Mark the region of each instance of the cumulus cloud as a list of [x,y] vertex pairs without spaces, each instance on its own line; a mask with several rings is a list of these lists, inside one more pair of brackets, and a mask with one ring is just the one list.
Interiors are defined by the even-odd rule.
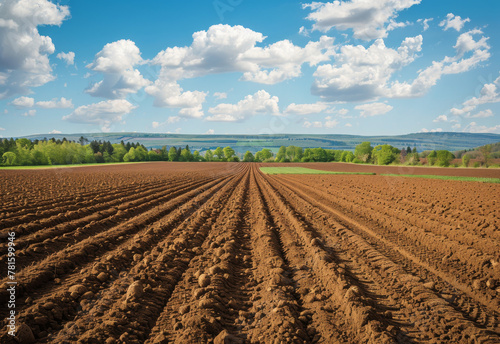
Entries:
[[440,115],[435,119],[434,118],[433,122],[447,122],[448,120],[447,116],[445,115]]
[[425,128],[423,128],[419,131],[423,133],[427,133],[432,132],[430,133],[437,132],[441,132],[444,130],[441,128],[433,129],[429,130]]
[[272,96],[264,90],[261,90],[252,95],[248,95],[242,100],[241,100],[236,104],[223,103],[209,109],[208,112],[213,115],[206,118],[209,121],[233,122],[242,121],[251,116],[259,114],[263,114],[280,115],[278,103],[279,101],[278,97]]
[[47,134],[61,134],[62,132],[58,130],[55,129],[51,131]]
[[92,124],[101,126],[101,130],[106,132],[110,130],[110,126],[114,123],[121,122],[124,115],[128,114],[137,107],[126,100],[122,99],[116,100],[108,100],[97,103],[81,106],[76,109],[70,114],[61,119],[76,123]]
[[243,72],[242,80],[266,84],[273,84],[301,75],[301,64],[308,63],[312,66],[329,59],[333,52],[333,38],[322,36],[318,42],[310,42],[303,48],[294,45],[288,40],[283,40],[264,47],[257,47],[256,44],[263,42],[266,37],[260,33],[238,25],[232,26],[219,24],[211,26],[207,31],[201,31],[193,33],[193,41],[190,46],[182,47],[170,47],[160,52],[150,63],[161,66],[161,70],[157,83],[167,83],[187,78],[192,78],[212,74],[231,72]]
[[56,55],[57,58],[62,60],[66,62],[67,65],[73,65],[74,63],[75,53],[70,51],[70,52],[67,53],[61,52]]
[[48,109],[61,108],[73,108],[74,106],[71,99],[67,99],[63,97],[62,96],[59,100],[55,98],[49,101],[40,101],[36,102],[36,106],[40,108]]
[[31,117],[35,116],[36,112],[36,110],[30,110],[22,114],[22,116],[27,117]]
[[207,132],[204,133],[208,135],[213,135],[215,133],[214,129],[208,129]]
[[139,71],[133,67],[144,63],[139,49],[132,40],[121,40],[106,44],[100,52],[96,54],[94,61],[86,66],[88,68],[92,70],[103,74],[103,80],[93,84],[85,92],[96,97],[101,97],[109,99],[122,99],[127,97],[127,95],[136,93],[142,88],[152,83],[143,77]]
[[469,18],[462,19],[460,16],[456,16],[452,13],[448,13],[446,19],[440,22],[439,26],[444,28],[445,31],[451,28],[452,28],[459,32],[462,29],[466,22],[470,22]]
[[315,79],[312,88],[312,93],[330,101],[362,101],[373,100],[381,96],[387,96],[387,87],[393,73],[414,61],[416,55],[421,49],[423,38],[419,36],[406,38],[397,50],[386,47],[382,39],[377,40],[367,48],[361,45],[344,45],[335,56],[335,64],[321,64],[314,73]]
[[385,114],[393,109],[393,107],[387,104],[383,103],[378,103],[374,102],[376,103],[369,103],[361,105],[356,106],[355,108],[356,110],[360,110],[360,117],[365,117],[363,118],[370,117]]
[[221,99],[226,99],[227,97],[227,93],[223,92],[214,92],[214,94],[213,94],[215,98],[220,100]]
[[308,121],[304,121],[303,126],[303,127],[308,128],[325,128],[330,129],[336,127],[339,123],[338,121],[334,119],[330,116],[324,117],[324,121],[314,121],[312,122]]
[[32,98],[23,96],[13,100],[10,104],[17,107],[18,108],[26,108],[33,107],[34,103],[35,103],[34,98]]
[[473,115],[472,115],[469,114],[464,117],[471,118],[484,118],[493,117],[494,115],[491,109],[485,109],[487,110],[480,111],[477,113]]
[[425,31],[429,28],[429,24],[428,23],[434,19],[432,18],[428,18],[424,19],[418,19],[417,22],[422,24],[423,26],[423,31]]
[[62,96],[59,100],[55,98],[49,101],[39,101],[35,103],[34,99],[29,97],[22,96],[13,100],[10,104],[15,106],[18,108],[30,108],[35,106],[41,108],[45,109],[62,108],[73,108],[73,104],[71,99],[67,99]]
[[158,107],[181,108],[179,113],[182,117],[201,118],[204,114],[202,110],[202,105],[205,101],[207,94],[206,92],[194,91],[185,91],[175,82],[166,82],[159,79],[152,85],[145,88],[146,93],[150,94],[155,98],[154,105]]
[[[487,38],[481,37],[477,42],[471,36],[483,33],[479,30],[473,30],[461,35],[457,40],[455,47],[457,50],[457,55],[452,57],[445,56],[441,61],[433,61],[430,66],[419,72],[418,76],[411,82],[403,82],[395,81],[388,87],[385,93],[386,96],[395,98],[410,97],[417,97],[422,96],[444,75],[459,74],[471,70],[483,62],[489,59],[490,55],[489,51],[490,47],[486,42]],[[471,37],[473,41],[463,38],[464,35]]]
[[475,122],[471,122],[470,124],[466,126],[463,130],[464,132],[477,133],[495,133],[500,134],[500,125],[496,125],[491,127],[488,127],[483,125],[479,125]]
[[327,112],[331,112],[333,110],[330,104],[322,102],[317,102],[312,104],[298,104],[292,103],[285,109],[284,113],[287,114],[305,115],[316,114]]
[[163,126],[167,124],[171,124],[176,123],[180,121],[180,117],[178,116],[169,116],[166,121],[162,122],[153,121],[152,123],[152,127],[156,129],[157,128]]
[[316,2],[308,4],[304,4],[302,8],[308,8],[312,11],[306,18],[314,22],[312,29],[326,32],[333,28],[341,31],[352,29],[355,38],[369,40],[386,37],[389,30],[405,25],[394,21],[399,12],[421,2],[421,0],[381,0],[375,1],[355,0],[349,1],[336,1],[324,3]]
[[[485,84],[481,90],[479,97],[474,97],[466,101],[462,104],[462,108],[453,108],[449,111],[455,115],[465,115],[465,117],[473,117],[469,114],[473,111],[479,106],[484,104],[500,102],[500,95],[498,91],[498,87],[500,84],[500,76],[493,83]],[[485,117],[484,114],[481,116]]]
[[0,99],[4,99],[17,94],[27,94],[31,88],[41,86],[55,79],[50,64],[49,55],[54,53],[55,47],[50,37],[39,35],[38,26],[45,25],[60,25],[69,15],[68,6],[58,5],[46,0],[5,0],[1,2],[0,21]]

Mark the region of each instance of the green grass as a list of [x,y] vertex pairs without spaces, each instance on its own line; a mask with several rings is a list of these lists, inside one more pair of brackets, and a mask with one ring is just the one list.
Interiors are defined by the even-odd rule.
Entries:
[[312,169],[301,167],[260,167],[260,169],[263,173],[270,174],[330,174],[345,175],[358,174],[369,175],[373,175],[376,173],[354,172],[342,172],[328,171]]
[[475,177],[453,176],[426,175],[412,175],[392,174],[381,174],[381,176],[405,177],[424,178],[431,179],[448,180],[465,181],[469,182],[470,181],[476,182],[491,183],[500,183],[500,178],[493,178]]
[[61,168],[84,167],[96,166],[111,165],[128,164],[143,163],[145,162],[117,162],[115,163],[101,163],[79,164],[73,164],[55,165],[51,165],[19,166],[0,166],[0,170],[15,170],[36,169],[46,169]]

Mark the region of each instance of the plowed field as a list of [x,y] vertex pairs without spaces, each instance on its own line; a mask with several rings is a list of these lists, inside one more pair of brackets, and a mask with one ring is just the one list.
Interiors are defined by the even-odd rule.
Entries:
[[231,163],[153,163],[46,170],[0,171],[1,275],[0,305],[2,319],[8,317],[7,234],[15,231],[17,339],[7,334],[7,320],[2,321],[0,343],[283,343],[500,343],[500,184],[387,177],[376,175],[264,175],[257,164]]

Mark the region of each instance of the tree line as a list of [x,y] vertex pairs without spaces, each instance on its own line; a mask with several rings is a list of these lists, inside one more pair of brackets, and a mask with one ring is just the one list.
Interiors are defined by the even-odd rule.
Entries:
[[[78,141],[69,141],[65,139],[57,139],[30,140],[25,138],[0,140],[0,155],[2,159],[1,164],[7,166],[38,165],[55,165],[70,164],[157,161],[170,161],[199,162],[206,161],[239,162],[239,158],[232,147],[218,147],[214,150],[209,149],[202,154],[196,149],[193,153],[188,145],[181,147],[174,146],[148,149],[140,143],[121,142],[113,145],[108,141],[95,140],[91,141],[82,136]],[[388,144],[372,146],[370,142],[363,142],[356,146],[354,152],[343,150],[335,150],[319,148],[305,148],[294,146],[281,146],[275,155],[270,149],[265,148],[255,153],[246,150],[241,160],[245,162],[345,162],[383,165],[394,164],[419,165],[422,157],[426,159],[427,165],[448,166],[455,157],[450,151],[445,150],[429,151],[418,153],[415,146],[412,150],[410,147],[399,149]],[[471,157],[464,153],[462,157],[464,166],[468,166]]]

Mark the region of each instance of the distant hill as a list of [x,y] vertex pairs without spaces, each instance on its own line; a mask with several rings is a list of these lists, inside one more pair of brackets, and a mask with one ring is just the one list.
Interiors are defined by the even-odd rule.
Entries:
[[370,141],[373,146],[381,144],[389,144],[398,148],[409,147],[416,147],[419,152],[426,150],[437,150],[444,149],[452,151],[466,150],[500,141],[500,134],[492,134],[460,133],[454,132],[441,132],[437,133],[420,133],[392,136],[365,136],[334,134],[325,135],[287,134],[261,135],[190,135],[146,133],[104,133],[52,134],[23,136],[29,139],[55,138],[60,139],[64,138],[77,141],[82,135],[90,140],[104,140],[113,143],[126,142],[139,142],[148,148],[159,148],[163,146],[182,146],[189,145],[191,149],[203,151],[219,147],[232,146],[237,153],[241,154],[248,150],[255,153],[263,148],[269,148],[276,153],[280,146],[286,146],[293,145],[305,148],[313,148],[320,147],[328,149],[354,150],[355,146],[364,141]]

